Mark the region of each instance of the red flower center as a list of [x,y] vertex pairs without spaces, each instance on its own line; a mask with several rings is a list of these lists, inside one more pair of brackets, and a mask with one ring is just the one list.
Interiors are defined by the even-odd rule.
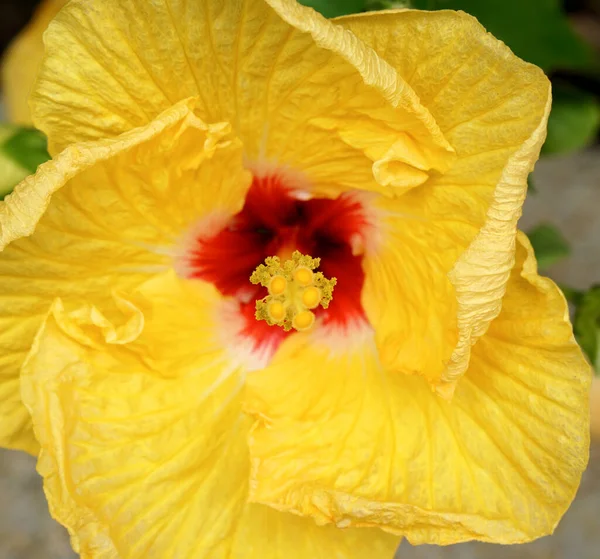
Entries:
[[316,198],[304,200],[286,183],[285,176],[278,173],[263,177],[254,177],[242,210],[231,218],[218,231],[199,234],[188,247],[183,263],[188,277],[198,278],[213,283],[223,295],[234,297],[238,299],[245,326],[241,334],[254,338],[257,348],[271,346],[275,349],[287,334],[279,327],[254,319],[255,301],[267,295],[266,288],[250,284],[249,278],[254,269],[268,257],[276,255],[286,261],[294,250],[322,259],[319,269],[328,278],[336,277],[337,281],[329,308],[316,310],[317,319],[321,318],[321,324],[344,328],[366,320],[361,303],[361,293],[364,281],[362,265],[362,248],[370,226],[362,203],[355,194],[343,194],[334,199]]

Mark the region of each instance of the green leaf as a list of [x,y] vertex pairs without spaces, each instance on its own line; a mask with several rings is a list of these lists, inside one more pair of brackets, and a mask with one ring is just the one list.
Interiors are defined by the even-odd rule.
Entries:
[[40,164],[50,159],[47,149],[47,142],[45,136],[37,130],[32,128],[18,128],[13,135],[6,139],[0,149],[4,155],[11,159],[20,166],[28,170],[30,174],[35,172]]
[[539,66],[547,72],[556,69],[588,69],[597,65],[593,49],[573,30],[561,9],[559,0],[414,0],[414,7],[421,9],[457,9],[462,10],[476,17],[488,31],[503,41],[521,58]]
[[558,284],[568,302],[574,305],[579,305],[583,297],[584,292],[570,287],[563,284]]
[[527,178],[527,192],[532,194],[536,194],[537,193],[537,189],[534,183],[533,177],[532,173],[530,173]]
[[17,184],[29,175],[35,172],[39,164],[47,161],[50,157],[46,149],[46,140],[43,134],[36,130],[9,124],[0,123],[0,200],[10,193]]
[[540,224],[528,233],[529,239],[534,249],[535,253],[540,269],[544,269],[552,265],[561,260],[570,254],[569,244],[557,228],[549,224]]
[[600,344],[600,285],[596,285],[589,289],[583,296],[576,310],[574,322],[574,330],[576,338],[578,342],[588,357],[595,369],[596,373],[600,373],[600,354],[599,350]]
[[370,11],[381,10],[396,9],[405,9],[412,8],[413,4],[412,0],[366,0],[365,10]]
[[299,3],[313,8],[324,16],[330,18],[361,12],[365,10],[365,0],[299,0]]
[[28,171],[3,152],[2,147],[7,139],[11,138],[17,129],[16,125],[0,124],[0,200],[4,199],[5,196],[10,193],[16,184],[17,184],[29,174]]
[[600,127],[600,104],[594,95],[571,87],[553,84],[553,101],[551,113],[549,118],[547,138],[542,150],[542,154],[552,154],[576,151],[592,143]]

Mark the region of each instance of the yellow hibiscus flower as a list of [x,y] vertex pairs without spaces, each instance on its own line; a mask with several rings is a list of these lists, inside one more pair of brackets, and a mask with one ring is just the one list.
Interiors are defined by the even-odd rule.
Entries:
[[401,535],[416,543],[450,543],[472,539],[509,543],[526,541],[551,532],[573,498],[587,460],[589,368],[573,338],[564,298],[552,282],[538,275],[530,244],[516,228],[530,173],[543,141],[550,104],[549,83],[540,70],[518,59],[468,15],[452,12],[394,11],[327,20],[290,0],[71,0],[45,34],[47,53],[31,100],[35,124],[47,134],[53,158],[0,205],[0,283],[2,290],[0,357],[3,418],[0,439],[6,446],[37,452],[52,515],[68,528],[75,548],[86,558],[218,557],[392,557]]

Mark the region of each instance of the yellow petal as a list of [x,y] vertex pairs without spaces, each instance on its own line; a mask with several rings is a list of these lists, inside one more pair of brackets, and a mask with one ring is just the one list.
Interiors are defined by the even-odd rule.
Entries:
[[291,559],[393,559],[401,538],[376,529],[363,528],[359,529],[330,526],[317,526],[313,520],[282,512],[263,505],[249,504],[246,508],[236,534],[235,543],[230,555],[231,559],[279,559],[283,557]]
[[180,237],[187,227],[208,212],[232,213],[238,210],[250,178],[242,166],[241,146],[227,137],[225,125],[205,125],[192,114],[189,101],[175,106],[147,127],[127,133],[119,138],[71,146],[54,160],[42,165],[36,175],[28,178],[0,205],[0,283],[2,291],[0,310],[0,414],[8,418],[0,424],[0,445],[36,451],[27,413],[19,401],[17,374],[35,333],[55,297],[72,298],[83,297],[110,315],[114,307],[111,290],[128,288],[171,266]]
[[[438,329],[454,330],[458,324],[458,338],[452,352],[437,350],[435,376],[443,382],[436,388],[442,396],[451,397],[458,379],[467,368],[471,346],[499,313],[507,279],[513,265],[516,228],[526,191],[526,179],[536,160],[545,137],[546,123],[550,108],[549,82],[539,69],[515,57],[505,45],[488,34],[474,18],[461,12],[446,11],[432,12],[404,10],[350,16],[337,19],[337,23],[352,32],[376,51],[407,80],[456,152],[456,160],[446,173],[431,176],[426,184],[398,200],[391,209],[403,222],[391,227],[401,231],[414,230],[419,243],[439,248],[445,245],[452,255],[438,251],[433,258],[441,274],[449,276],[458,304],[458,317],[451,324],[435,317]],[[403,325],[393,321],[393,312],[400,316],[406,299],[397,294],[396,304],[390,308],[391,291],[380,290],[382,297],[379,314],[389,316],[373,322],[378,325],[378,341],[398,369],[411,368],[403,356]],[[389,277],[381,267],[372,266],[373,292],[384,282],[390,282],[407,267],[400,262],[393,267],[394,255],[389,249],[379,259],[388,261]],[[434,316],[436,305],[444,304],[448,290],[436,291],[418,311],[421,315]],[[443,371],[439,372],[440,358],[444,360]],[[413,299],[406,303],[416,307]],[[428,326],[421,324],[419,333]]]
[[600,380],[596,377],[593,379],[590,396],[590,424],[591,436],[595,439],[600,438]]
[[250,439],[252,469],[251,500],[316,518],[319,522],[334,522],[357,526],[377,526],[405,536],[413,543],[448,544],[473,539],[504,543],[523,542],[551,533],[573,498],[587,461],[589,438],[589,399],[590,369],[573,338],[565,300],[552,281],[539,277],[528,241],[522,237],[501,313],[474,347],[470,368],[458,386],[452,403],[438,397],[422,378],[386,372],[381,367],[369,333],[343,351],[339,344],[328,347],[326,340],[295,338],[284,348],[273,365],[249,377],[247,409],[258,417]]
[[6,118],[10,121],[26,125],[32,124],[31,116],[28,102],[44,53],[44,47],[42,39],[43,33],[52,19],[65,4],[68,0],[44,0],[35,12],[31,22],[17,37],[8,48],[2,60],[2,70],[1,74],[3,95],[3,105]]
[[476,226],[469,223],[465,214],[462,222],[458,216],[453,221],[426,215],[426,199],[422,208],[408,205],[403,198],[395,200],[371,199],[371,211],[377,218],[377,226],[380,232],[378,246],[364,255],[365,282],[362,294],[362,304],[375,330],[377,345],[383,367],[392,372],[424,376],[434,388],[438,385],[459,338],[457,322],[458,308],[457,293],[448,275],[476,230]]
[[221,559],[327,558],[332,557],[364,559],[374,556],[392,558],[399,539],[376,530],[343,530],[319,527],[310,519],[301,519],[259,505],[246,505],[249,466],[246,441],[250,420],[241,411],[241,395],[245,373],[214,336],[221,295],[211,286],[198,281],[180,280],[168,273],[144,284],[131,304],[140,299],[146,320],[143,333],[126,345],[116,343],[105,323],[90,306],[71,312],[58,300],[38,336],[23,370],[23,397],[30,409],[41,448],[38,466],[53,516],[69,529],[74,546],[83,558],[122,559],[179,557]]
[[231,121],[236,135],[242,140],[247,159],[261,165],[275,162],[303,172],[314,191],[335,193],[344,188],[359,188],[392,194],[423,182],[431,172],[447,170],[454,154],[434,120],[407,83],[388,64],[348,32],[294,2],[253,0],[242,2],[162,0],[150,3],[143,0],[74,0],[57,16],[45,36],[47,53],[32,102],[35,124],[48,135],[51,154],[74,142],[117,135],[133,127],[143,125],[173,103],[190,96],[201,97],[196,112],[205,122]]

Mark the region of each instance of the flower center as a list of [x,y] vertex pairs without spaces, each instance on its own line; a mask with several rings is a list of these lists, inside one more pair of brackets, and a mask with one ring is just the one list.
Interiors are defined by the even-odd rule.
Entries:
[[311,329],[315,321],[315,316],[312,310],[320,306],[324,309],[328,308],[337,278],[328,279],[320,272],[312,272],[320,265],[320,259],[301,254],[299,251],[294,251],[291,258],[281,265],[280,260],[277,256],[267,258],[264,264],[259,265],[250,278],[252,284],[259,284],[268,289],[268,295],[256,302],[256,319],[264,320],[270,325],[280,325],[286,332],[294,328],[299,331]]
[[[176,266],[181,275],[213,283],[222,294],[236,299],[244,323],[241,334],[254,339],[256,347],[276,347],[287,334],[283,329],[269,326],[269,320],[275,325],[287,308],[280,297],[283,308],[276,305],[264,308],[268,320],[257,322],[255,316],[255,301],[262,300],[282,289],[281,294],[289,287],[275,273],[270,284],[265,286],[261,281],[254,285],[248,280],[255,269],[268,258],[276,256],[283,261],[292,258],[294,251],[314,256],[320,260],[319,270],[325,278],[338,278],[335,287],[335,299],[328,308],[322,308],[317,301],[322,294],[307,288],[301,294],[305,297],[304,308],[296,305],[295,326],[311,325],[316,315],[322,325],[345,329],[367,321],[361,302],[361,294],[364,281],[362,262],[363,253],[371,227],[364,204],[359,196],[353,193],[345,193],[334,199],[324,198],[304,199],[284,171],[276,171],[266,176],[255,175],[241,211],[224,221],[204,220],[187,240]],[[301,266],[296,273],[313,273],[309,265],[304,272]]]

